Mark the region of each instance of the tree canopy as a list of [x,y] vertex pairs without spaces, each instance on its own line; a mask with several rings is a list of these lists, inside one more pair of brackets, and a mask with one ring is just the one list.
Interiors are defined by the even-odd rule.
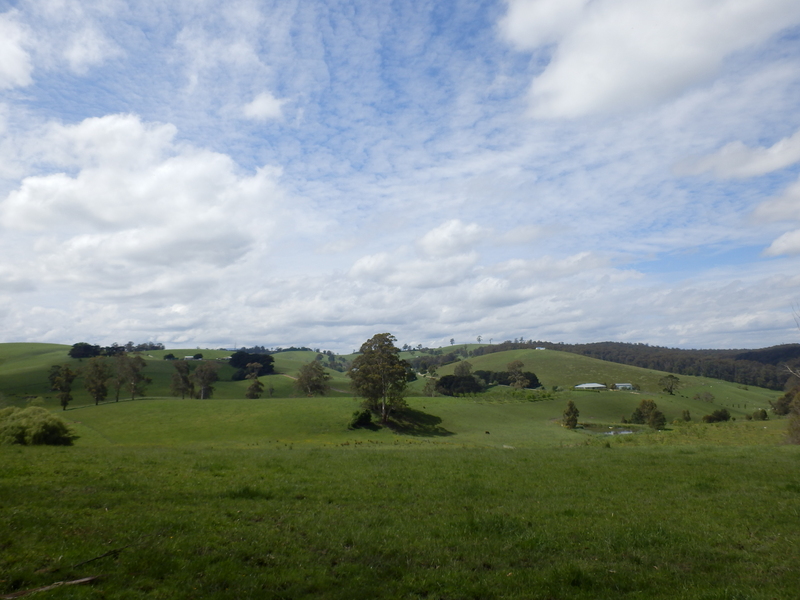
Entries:
[[363,344],[347,375],[351,378],[354,390],[360,396],[364,398],[366,407],[380,415],[382,423],[386,423],[391,413],[405,406],[403,394],[407,385],[407,363],[398,356],[400,351],[394,344],[396,338],[388,332],[375,335]]

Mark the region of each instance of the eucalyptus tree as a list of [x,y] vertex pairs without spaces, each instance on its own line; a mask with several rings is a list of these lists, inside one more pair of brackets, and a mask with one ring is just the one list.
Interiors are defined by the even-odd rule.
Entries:
[[359,355],[355,358],[347,374],[351,379],[356,394],[364,398],[366,408],[380,415],[382,423],[386,423],[391,413],[406,406],[404,394],[407,384],[407,373],[408,363],[399,357],[400,350],[394,345],[396,338],[389,333],[381,333],[374,336],[362,344]]

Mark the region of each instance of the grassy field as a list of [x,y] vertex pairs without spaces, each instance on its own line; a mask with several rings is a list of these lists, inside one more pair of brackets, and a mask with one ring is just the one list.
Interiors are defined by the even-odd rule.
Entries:
[[[697,378],[683,378],[685,385],[674,397],[645,388],[659,373],[642,374],[643,392],[563,392],[548,400],[506,388],[471,398],[410,397],[407,417],[395,428],[348,430],[345,426],[359,402],[343,392],[316,399],[296,395],[290,376],[314,353],[276,354],[276,396],[246,401],[243,382],[221,382],[213,400],[158,398],[172,366],[154,353],[147,366],[154,381],[150,398],[94,405],[84,400],[59,413],[80,436],[72,447],[0,447],[0,595],[96,576],[91,583],[58,587],[45,593],[51,598],[390,598],[677,599],[731,600],[796,598],[799,588],[800,447],[785,445],[786,420],[746,421],[742,418],[779,393]],[[0,389],[10,403],[24,404],[26,394],[43,394],[47,406],[56,410],[55,400],[38,380],[50,365],[65,362],[67,346],[0,345]],[[520,356],[528,368],[554,381],[612,380],[637,382],[633,371],[608,371],[629,377],[576,377],[577,371],[611,364],[565,353],[528,351]],[[662,432],[637,427],[632,435],[604,435],[605,431],[631,412],[642,398],[654,398],[670,422],[689,409],[694,422],[670,425]],[[558,424],[568,398],[579,406],[583,428],[570,432]],[[726,424],[701,424],[698,418],[724,404],[738,420]],[[501,369],[518,355],[506,353],[471,360],[476,368]],[[713,404],[693,399],[695,392],[709,390],[717,396]]]

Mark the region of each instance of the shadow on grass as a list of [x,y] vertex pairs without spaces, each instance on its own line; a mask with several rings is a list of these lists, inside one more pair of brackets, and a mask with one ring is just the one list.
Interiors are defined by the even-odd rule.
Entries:
[[394,414],[387,425],[391,429],[396,433],[406,435],[426,437],[443,436],[451,436],[455,434],[440,425],[442,421],[440,417],[433,415],[411,408],[407,408],[400,412]]

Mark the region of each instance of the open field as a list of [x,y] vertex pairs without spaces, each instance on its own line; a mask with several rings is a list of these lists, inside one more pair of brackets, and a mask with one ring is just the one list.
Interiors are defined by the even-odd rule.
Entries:
[[[746,421],[742,418],[780,393],[689,377],[678,394],[617,392],[559,392],[554,399],[531,401],[534,395],[505,388],[469,398],[410,397],[407,418],[395,428],[349,430],[345,427],[358,401],[343,394],[320,398],[297,397],[289,377],[279,374],[262,379],[282,382],[273,399],[243,400],[245,382],[221,382],[213,400],[149,398],[94,405],[85,399],[60,414],[80,436],[72,448],[0,447],[0,595],[79,578],[100,576],[90,584],[66,586],[46,592],[48,598],[453,598],[794,599],[800,586],[800,538],[795,534],[800,511],[800,447],[785,445],[786,420]],[[52,394],[36,385],[51,364],[63,364],[68,347],[24,346],[7,353],[0,344],[0,382],[40,391],[48,408],[58,410]],[[642,398],[654,398],[670,422],[689,409],[695,422],[616,436],[597,434],[630,414]],[[542,377],[573,377],[576,370],[610,364],[564,353],[534,365],[541,353],[520,357]],[[558,424],[567,399],[575,400],[586,428],[570,432]],[[155,391],[161,391],[172,366],[155,355],[148,363]],[[314,353],[276,354],[276,368],[290,375]],[[720,424],[698,424],[699,416],[725,405],[738,420]],[[479,368],[501,369],[514,358],[505,353],[470,360]],[[692,398],[705,389],[716,395],[714,404]],[[21,392],[6,393],[7,402],[25,404]],[[647,371],[642,382],[662,374]]]

